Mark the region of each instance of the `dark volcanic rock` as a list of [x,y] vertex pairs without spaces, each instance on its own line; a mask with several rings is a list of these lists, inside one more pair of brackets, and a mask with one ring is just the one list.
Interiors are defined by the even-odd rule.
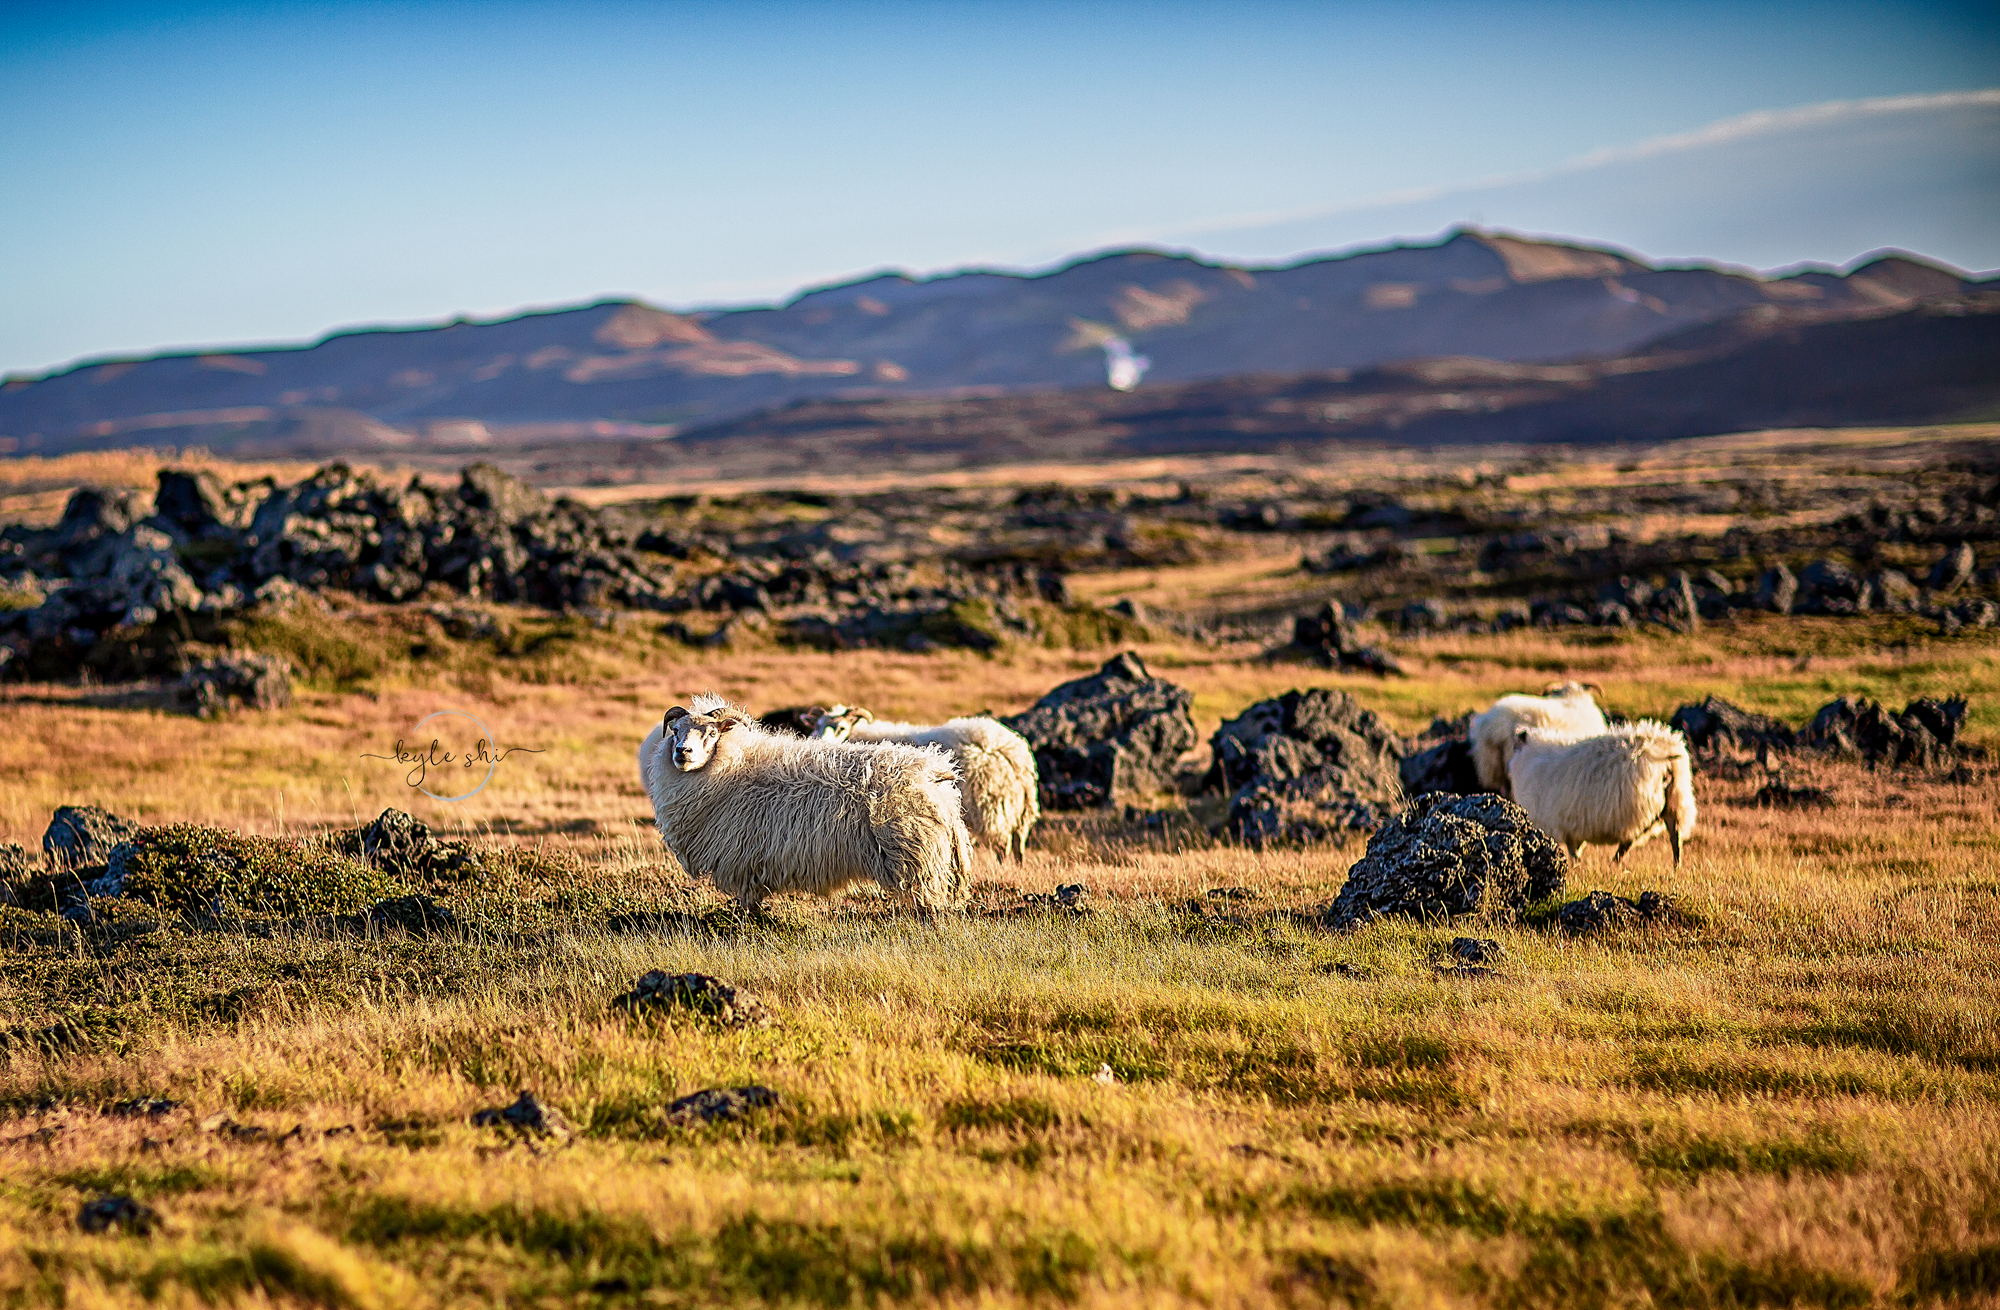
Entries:
[[[1877,702],[1864,698],[1843,697],[1821,708],[1799,739],[1803,744],[1834,754],[1858,757],[1870,763],[1930,769],[1952,762],[1952,747],[1935,736],[1920,714],[1894,715]],[[1927,706],[1925,713],[1936,713]]]
[[1905,710],[1905,718],[1915,718],[1940,742],[1947,746],[1954,746],[1968,713],[1968,701],[1963,697],[1955,697],[1944,700],[1926,697],[1910,701]]
[[148,1235],[160,1224],[157,1212],[125,1195],[104,1195],[82,1205],[78,1213],[76,1224],[83,1232],[97,1234],[117,1228],[134,1235]]
[[1557,926],[1568,935],[1586,935],[1614,928],[1657,923],[1677,923],[1683,920],[1669,898],[1656,891],[1646,891],[1635,901],[1597,890],[1561,908],[1556,917]]
[[455,882],[479,871],[481,865],[477,853],[460,844],[435,839],[427,825],[404,812],[389,808],[358,832],[362,856],[372,864],[390,874],[419,883]]
[[1400,769],[1408,746],[1400,736],[1346,693],[1328,689],[1289,692],[1275,700],[1259,703],[1219,727],[1211,742],[1213,757],[1210,780],[1230,793],[1229,829],[1249,842],[1320,840],[1353,829],[1373,828],[1384,822],[1403,798]]
[[753,993],[710,976],[697,973],[671,974],[660,969],[643,974],[636,982],[633,990],[614,999],[613,1005],[637,1013],[653,1010],[668,1011],[682,1010],[712,1019],[726,1027],[769,1027],[773,1021],[770,1011]]
[[1823,809],[1835,807],[1836,800],[1831,792],[1821,787],[1791,784],[1781,779],[1774,779],[1759,789],[1751,799],[1750,804],[1764,808],[1807,809]]
[[1761,746],[1784,750],[1791,749],[1797,736],[1790,727],[1777,719],[1748,712],[1721,698],[1711,695],[1698,704],[1684,704],[1675,710],[1668,725],[1683,733],[1696,754],[1710,754],[1725,749],[1748,751]]
[[1799,588],[1798,580],[1789,568],[1781,563],[1765,570],[1760,578],[1754,602],[1757,608],[1783,614],[1791,613],[1797,599]]
[[232,653],[197,664],[184,674],[175,688],[176,701],[203,719],[233,709],[269,710],[289,707],[294,696],[289,663],[274,656],[244,653]]
[[574,1130],[565,1117],[553,1107],[545,1105],[531,1092],[523,1089],[515,1102],[507,1106],[491,1108],[476,1112],[471,1118],[473,1126],[510,1128],[525,1134],[554,1138],[559,1141],[569,1138]]
[[700,1123],[734,1122],[746,1119],[752,1110],[777,1106],[780,1100],[778,1094],[769,1088],[758,1084],[730,1088],[709,1088],[676,1100],[667,1107],[666,1118],[669,1123],[685,1126]]
[[116,845],[141,831],[142,825],[94,806],[63,806],[56,810],[42,840],[45,862],[55,870],[76,870],[104,866]]
[[411,936],[428,936],[456,929],[457,919],[451,910],[427,896],[413,895],[391,898],[377,903],[356,917],[363,929],[372,928],[377,931],[388,929],[400,930]]
[[1363,643],[1341,607],[1330,601],[1312,614],[1297,616],[1294,620],[1292,644],[1306,652],[1326,667],[1359,669],[1383,676],[1403,674],[1402,666],[1393,656],[1379,647]]
[[1564,851],[1511,802],[1493,795],[1459,796],[1436,793],[1418,798],[1408,810],[1372,835],[1366,853],[1351,869],[1341,893],[1323,917],[1328,926],[1342,930],[1378,916],[1399,915],[1434,921],[1477,912],[1498,917],[1561,893],[1568,863]]
[[1420,796],[1430,792],[1446,792],[1468,796],[1482,792],[1472,748],[1468,740],[1461,736],[1415,750],[1401,761],[1399,772],[1404,795]]
[[1164,790],[1172,786],[1176,761],[1198,741],[1190,711],[1194,694],[1168,681],[1151,676],[1138,654],[1128,651],[1108,661],[1096,674],[1057,686],[1024,713],[1001,721],[1024,737],[1034,750],[1041,779],[1041,803],[1052,810],[1099,807],[1126,793]]
[[1970,544],[1962,542],[1938,561],[1929,574],[1927,584],[1931,591],[1941,596],[1948,595],[1957,589],[1970,579],[1976,566],[1975,552]]

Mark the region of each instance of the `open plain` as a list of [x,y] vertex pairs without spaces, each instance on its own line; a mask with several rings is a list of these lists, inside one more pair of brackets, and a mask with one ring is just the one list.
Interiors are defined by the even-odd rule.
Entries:
[[[1384,678],[1311,664],[1271,624],[1352,584],[1299,568],[1299,542],[1266,537],[1184,561],[1106,557],[1069,576],[1070,610],[1103,615],[980,649],[819,649],[772,625],[713,641],[683,624],[473,602],[485,624],[345,594],[248,619],[241,640],[291,660],[299,679],[290,707],[195,719],[138,684],[15,682],[1,686],[0,839],[34,846],[57,806],[93,803],[147,825],[193,823],[313,846],[399,808],[486,856],[486,875],[436,891],[455,923],[438,934],[311,913],[210,913],[110,902],[83,928],[32,902],[0,913],[0,1303],[27,1305],[801,1305],[1872,1306],[2000,1304],[2000,780],[1989,757],[1932,773],[1802,755],[1785,776],[1831,794],[1830,808],[1761,808],[1761,766],[1699,772],[1700,827],[1679,868],[1657,842],[1617,864],[1588,848],[1560,898],[1515,915],[1328,931],[1318,921],[1366,839],[1253,849],[1218,831],[1221,799],[1189,788],[1046,817],[1023,864],[982,861],[967,912],[925,923],[862,891],[829,901],[782,897],[749,919],[665,857],[634,769],[634,747],[666,707],[711,689],[756,708],[841,701],[916,720],[1019,709],[1127,646],[1193,695],[1198,734],[1288,688],[1342,687],[1404,734],[1566,676],[1598,683],[1607,711],[1654,718],[1711,694],[1799,725],[1831,697],[1969,696],[1968,741],[2000,748],[2000,633],[1912,612],[1776,614],[1743,607],[1707,622],[1382,630],[1404,676]],[[384,754],[439,709],[476,715],[512,753],[478,794],[450,805],[424,797]],[[715,975],[763,1000],[769,1027],[612,1005],[649,970]],[[1779,480],[1868,481],[1900,447],[1886,438],[1761,456]],[[1555,912],[1591,890],[1671,896],[1678,920],[1571,936]],[[1512,486],[1554,516],[1622,475],[1549,463],[1436,486]],[[1385,601],[1417,575],[1475,610],[1494,598],[1421,569],[1438,546],[1381,560]],[[749,1085],[777,1095],[728,1122],[669,1110],[697,1090]],[[472,1122],[527,1090],[557,1114],[540,1127]],[[130,1197],[141,1213],[86,1232],[78,1212],[102,1196]],[[1484,970],[1452,965],[1451,942],[1466,935],[1499,943]],[[1814,551],[1844,548],[1831,515],[1799,514]],[[1917,569],[1937,550],[1905,542],[1874,561]],[[1679,452],[1687,485],[1729,451]]]

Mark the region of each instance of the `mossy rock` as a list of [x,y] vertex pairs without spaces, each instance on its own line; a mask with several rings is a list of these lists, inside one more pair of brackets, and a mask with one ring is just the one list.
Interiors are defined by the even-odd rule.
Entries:
[[218,904],[242,912],[295,916],[351,913],[410,891],[404,883],[361,861],[344,856],[326,842],[266,838],[193,825],[173,825],[146,830],[114,850],[107,873],[122,880],[121,892],[185,914],[214,914]]

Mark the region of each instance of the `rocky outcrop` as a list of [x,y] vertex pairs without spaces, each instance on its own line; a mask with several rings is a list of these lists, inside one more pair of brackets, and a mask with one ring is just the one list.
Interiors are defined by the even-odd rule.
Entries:
[[1106,662],[1096,674],[1057,686],[1027,711],[1001,721],[1028,741],[1035,754],[1041,781],[1041,804],[1048,809],[1079,809],[1103,806],[1122,796],[1171,788],[1178,759],[1198,741],[1190,712],[1194,694],[1164,679],[1152,676],[1137,653],[1128,651]]
[[1699,703],[1680,706],[1669,719],[1670,725],[1685,734],[1697,757],[1711,762],[1755,754],[1764,760],[1774,753],[1813,752],[1860,760],[1873,765],[1927,769],[1949,767],[1963,754],[1980,754],[1960,741],[1960,733],[1969,711],[1965,697],[1914,699],[1898,714],[1865,697],[1842,697],[1821,707],[1804,729],[1796,731],[1777,719],[1748,712],[1713,695]]
[[106,865],[115,847],[141,832],[141,825],[96,806],[62,806],[55,811],[43,837],[44,860],[53,870],[64,871],[99,869]]
[[359,854],[373,866],[391,876],[416,885],[434,885],[457,882],[479,872],[481,864],[478,854],[463,844],[438,840],[425,823],[402,811],[390,807],[358,831]]
[[1310,842],[1380,825],[1402,800],[1400,766],[1408,748],[1402,738],[1345,692],[1326,689],[1289,692],[1279,698],[1254,705],[1237,718],[1221,724],[1212,740],[1211,781],[1230,794],[1229,831],[1254,845],[1273,841]]
[[1399,768],[1404,795],[1414,798],[1432,792],[1446,792],[1468,796],[1482,791],[1469,737],[1470,712],[1454,720],[1435,719],[1429,728],[1412,743]]
[[1409,809],[1380,828],[1369,840],[1366,852],[1351,868],[1339,896],[1322,916],[1326,926],[1344,930],[1383,915],[1441,921],[1475,913],[1501,919],[1561,893],[1569,860],[1559,845],[1533,824],[1524,811],[1509,801],[1494,795],[1457,796],[1435,793],[1418,798]]

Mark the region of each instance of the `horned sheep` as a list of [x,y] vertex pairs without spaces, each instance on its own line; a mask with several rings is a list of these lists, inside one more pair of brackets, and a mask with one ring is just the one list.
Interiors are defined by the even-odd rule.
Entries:
[[1486,711],[1472,718],[1469,731],[1480,787],[1501,796],[1511,796],[1509,762],[1516,746],[1517,731],[1525,727],[1575,739],[1605,733],[1607,722],[1592,696],[1593,685],[1570,681],[1548,687],[1543,695],[1512,694],[1501,697]]
[[1514,798],[1531,820],[1576,857],[1584,843],[1616,846],[1615,860],[1622,860],[1629,850],[1664,831],[1671,842],[1676,866],[1697,822],[1688,743],[1681,733],[1655,720],[1638,720],[1593,736],[1576,738],[1525,727],[1517,729],[1510,767]]
[[998,857],[1024,860],[1028,837],[1039,819],[1039,778],[1033,752],[1025,739],[990,717],[954,718],[938,726],[876,720],[868,710],[837,705],[821,714],[814,737],[865,744],[891,743],[922,747],[937,747],[949,753],[958,768],[965,824],[974,841],[991,845]]
[[667,847],[691,874],[712,878],[717,888],[751,911],[773,892],[808,892],[827,895],[855,882],[870,881],[924,912],[946,908],[961,898],[971,863],[971,844],[962,819],[956,770],[944,752],[905,746],[865,746],[800,738],[765,729],[745,711],[705,694],[667,711],[639,748],[639,773],[655,809],[657,826]]

